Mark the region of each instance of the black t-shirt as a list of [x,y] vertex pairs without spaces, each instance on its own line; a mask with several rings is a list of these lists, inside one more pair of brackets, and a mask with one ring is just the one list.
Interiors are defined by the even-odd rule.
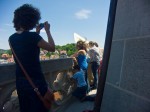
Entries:
[[[44,76],[41,69],[39,56],[40,52],[40,48],[37,46],[38,42],[43,38],[40,35],[35,32],[31,32],[25,31],[21,33],[22,34],[15,33],[9,37],[9,40],[17,56],[25,69],[31,78],[34,82],[37,81],[44,82],[45,85],[45,81]],[[25,78],[26,79],[21,69],[16,60],[15,58],[16,66],[16,80],[17,80]]]

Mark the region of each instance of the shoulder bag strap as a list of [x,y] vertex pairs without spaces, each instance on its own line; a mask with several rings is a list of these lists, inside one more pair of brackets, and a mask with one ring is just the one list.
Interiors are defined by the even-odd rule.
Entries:
[[10,41],[9,40],[9,44],[13,54],[16,59],[24,74],[26,78],[34,89],[34,90],[38,96],[43,102],[44,100],[44,99],[40,93],[38,89],[32,81],[29,75],[28,74],[19,60],[14,50],[11,45]]

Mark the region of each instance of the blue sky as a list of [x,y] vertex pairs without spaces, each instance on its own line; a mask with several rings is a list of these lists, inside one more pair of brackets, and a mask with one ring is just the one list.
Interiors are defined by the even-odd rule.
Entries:
[[[15,29],[13,27],[13,22],[12,24],[14,10],[23,4],[27,3],[31,4],[36,7],[40,9],[42,20],[41,18],[40,22],[48,21],[51,25],[51,32],[54,39],[56,45],[64,45],[68,43],[75,43],[73,35],[74,31],[75,32],[80,35],[87,38],[87,40],[97,41],[96,42],[100,45],[98,46],[103,47],[104,45],[106,31],[108,16],[110,1],[111,0],[0,0],[0,12],[1,16],[0,21],[0,49],[9,49],[8,40],[9,36],[14,33],[15,33]],[[46,34],[42,29],[42,31],[40,35],[46,40],[47,40]]]

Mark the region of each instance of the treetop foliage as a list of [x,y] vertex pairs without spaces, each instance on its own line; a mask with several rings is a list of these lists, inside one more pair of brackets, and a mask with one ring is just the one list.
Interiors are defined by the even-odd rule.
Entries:
[[[77,51],[76,48],[76,44],[74,43],[70,43],[72,44],[61,45],[63,46],[57,45],[55,47],[58,52],[59,52],[63,50],[65,50],[66,51],[68,56],[70,56],[76,52]],[[0,55],[4,53],[6,53],[10,55],[12,55],[12,53],[10,49],[6,50],[0,49]],[[52,54],[54,53],[49,53]],[[42,49],[41,48],[41,50],[42,50]]]

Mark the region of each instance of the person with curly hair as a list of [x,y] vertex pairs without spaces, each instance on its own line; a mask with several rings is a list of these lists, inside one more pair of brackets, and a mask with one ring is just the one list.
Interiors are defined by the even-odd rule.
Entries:
[[[44,27],[48,38],[48,42],[46,41],[39,35],[40,33],[41,28],[39,24],[39,21],[41,18],[39,10],[31,5],[32,4],[25,4],[17,8],[14,12],[14,17],[13,21],[16,32],[9,37],[9,42],[14,51],[18,58],[21,63],[33,82],[36,86],[40,92],[42,96],[44,96],[48,88],[48,86],[45,79],[41,68],[39,56],[40,52],[40,48],[44,49],[48,51],[53,52],[55,51],[55,44],[50,31],[50,24],[47,22],[44,23]],[[15,57],[14,57],[16,64],[16,87],[18,95],[20,107],[20,112],[48,112],[48,111],[45,107],[28,81],[25,76]],[[36,28],[36,32],[31,32],[30,30],[34,29],[32,28]]]

